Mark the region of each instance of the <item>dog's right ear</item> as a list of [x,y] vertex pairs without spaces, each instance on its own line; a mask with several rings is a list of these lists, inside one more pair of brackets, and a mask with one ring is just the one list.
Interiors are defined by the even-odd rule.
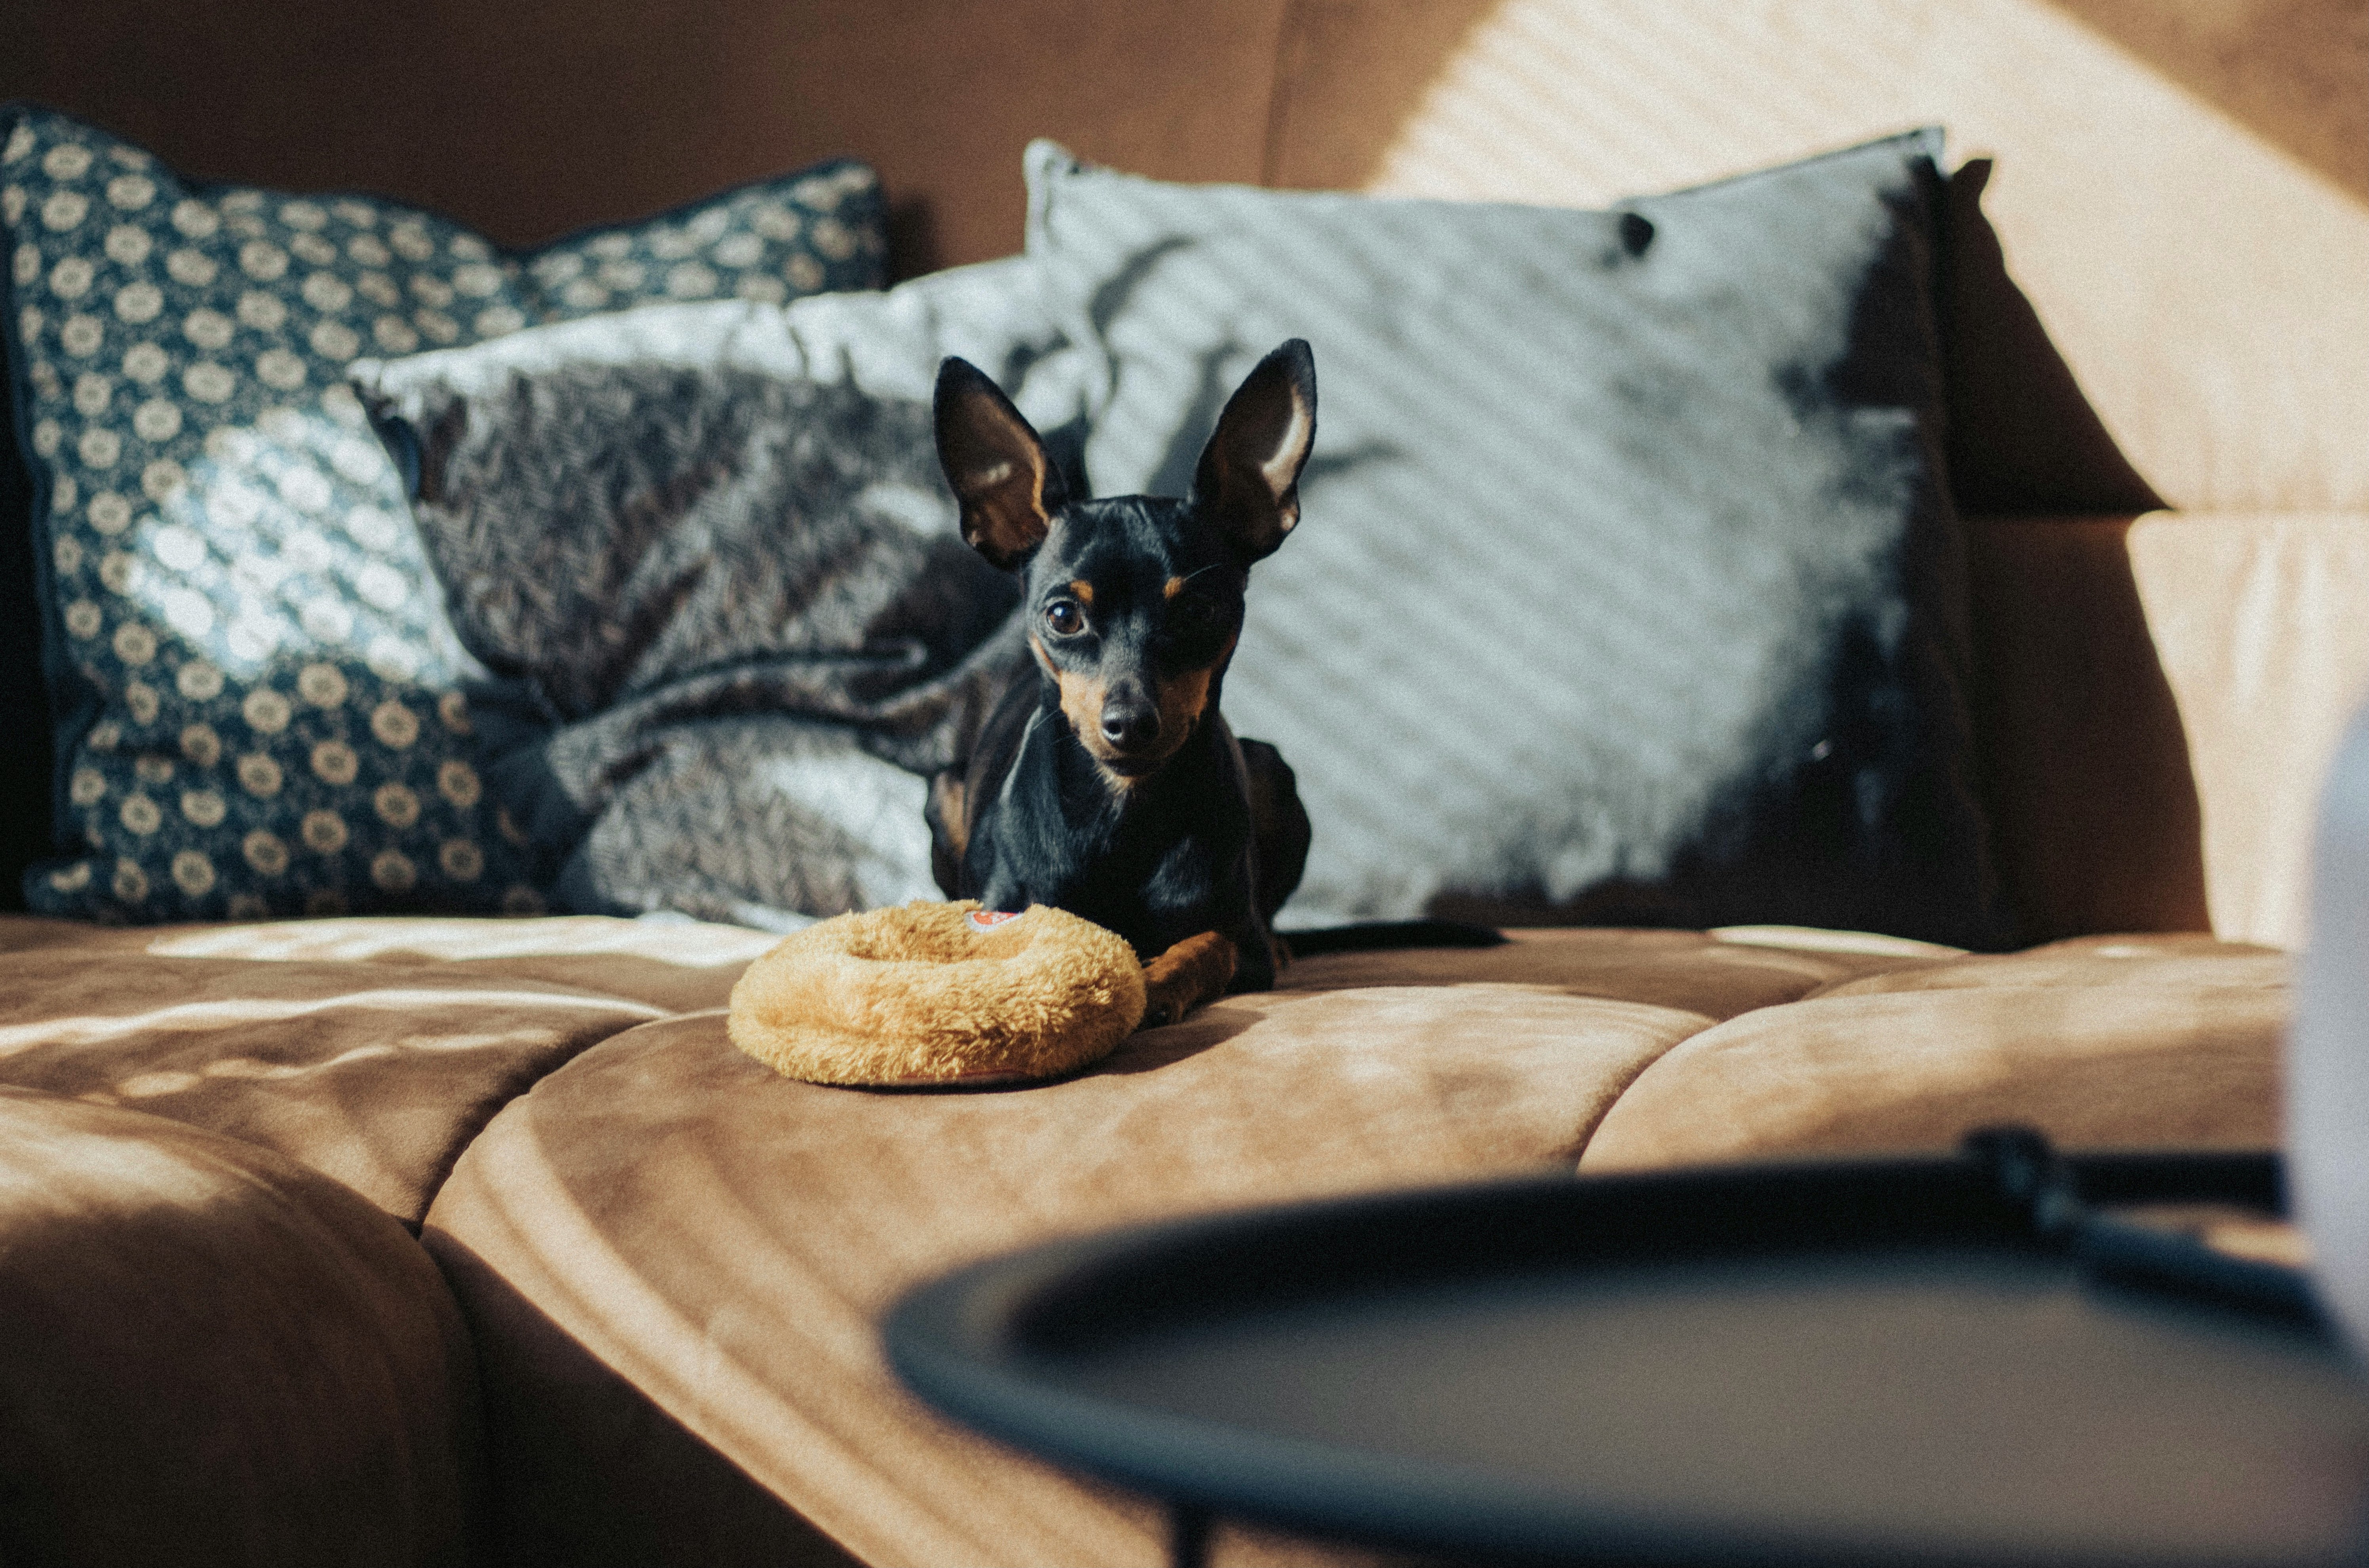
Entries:
[[933,392],[936,443],[944,475],[959,504],[962,537],[995,566],[1010,569],[1045,540],[1052,515],[1067,501],[1065,485],[1036,432],[993,382],[967,361],[951,356],[942,362]]

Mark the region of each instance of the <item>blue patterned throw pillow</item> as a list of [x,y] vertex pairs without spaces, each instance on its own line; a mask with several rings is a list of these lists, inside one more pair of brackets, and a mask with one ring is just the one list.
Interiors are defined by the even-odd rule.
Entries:
[[539,867],[480,782],[462,681],[484,674],[452,635],[396,475],[343,376],[354,358],[478,342],[528,326],[662,300],[789,298],[884,282],[882,205],[874,173],[847,161],[744,188],[658,217],[510,256],[438,215],[372,198],[292,195],[184,181],[140,150],[61,114],[21,106],[0,111],[0,221],[7,239],[6,335],[17,436],[29,474],[50,704],[57,721],[59,836],[72,850],[27,874],[26,900],[35,912],[130,921],[398,910],[539,910]]

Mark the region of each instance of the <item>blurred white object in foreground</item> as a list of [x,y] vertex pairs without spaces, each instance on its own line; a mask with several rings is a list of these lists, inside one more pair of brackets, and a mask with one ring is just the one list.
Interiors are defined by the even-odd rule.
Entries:
[[2295,1015],[2287,1046],[2286,1140],[2291,1199],[2310,1243],[2320,1293],[2360,1352],[2369,1355],[2369,706],[2354,716],[2324,791],[2318,830],[2310,934],[2301,968]]

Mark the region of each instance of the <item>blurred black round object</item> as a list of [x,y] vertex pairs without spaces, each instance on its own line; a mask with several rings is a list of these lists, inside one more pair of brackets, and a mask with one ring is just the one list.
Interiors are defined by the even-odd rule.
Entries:
[[1466,1561],[1610,1563],[2286,1564],[2358,1562],[2369,1554],[2369,1386],[2322,1324],[2300,1272],[2211,1245],[2214,1233],[2276,1232],[2281,1172],[2272,1154],[2058,1155],[2034,1134],[2007,1128],[1977,1134],[1958,1158],[1757,1165],[1638,1176],[1542,1179],[1338,1201],[1186,1221],[1031,1250],[965,1269],[911,1293],[886,1320],[888,1350],[899,1375],[939,1410],[1036,1454],[1155,1495],[1176,1508],[1178,1560],[1196,1561],[1212,1515]]

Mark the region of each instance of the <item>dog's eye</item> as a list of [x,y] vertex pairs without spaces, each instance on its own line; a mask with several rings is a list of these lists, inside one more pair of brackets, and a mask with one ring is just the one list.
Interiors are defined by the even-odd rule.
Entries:
[[1085,622],[1083,612],[1078,604],[1070,600],[1058,600],[1046,608],[1044,614],[1048,628],[1057,635],[1065,636],[1074,635],[1084,629]]

